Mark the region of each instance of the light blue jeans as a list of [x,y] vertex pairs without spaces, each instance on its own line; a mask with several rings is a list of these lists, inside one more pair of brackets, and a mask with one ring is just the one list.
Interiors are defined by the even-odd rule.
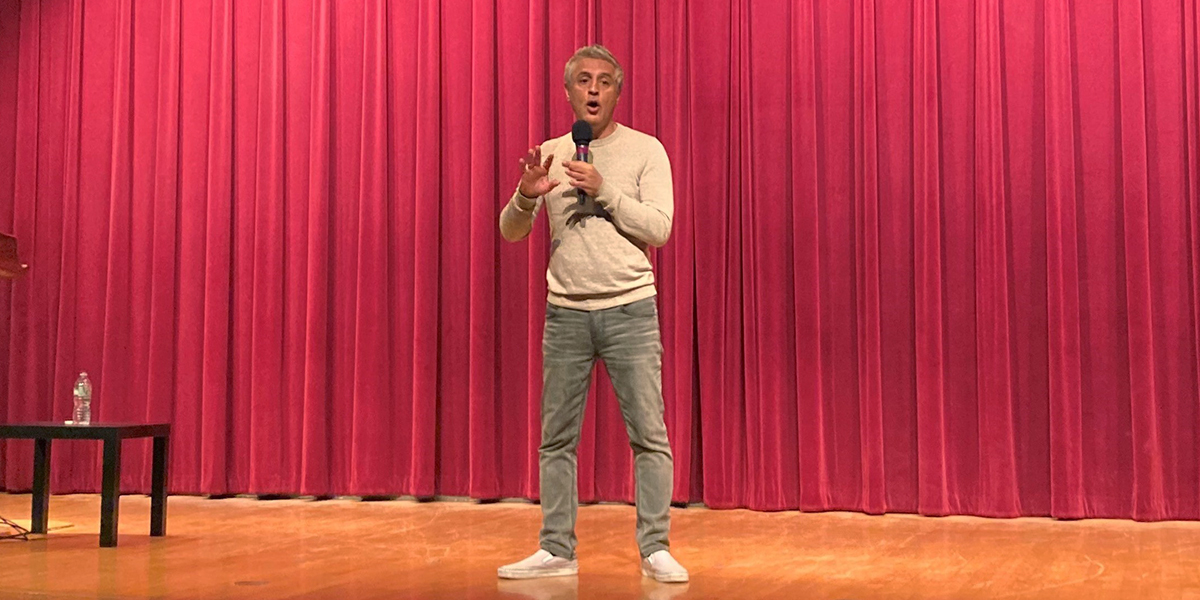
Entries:
[[655,297],[596,312],[575,310],[548,304],[543,340],[544,370],[542,405],[542,440],[539,450],[541,507],[544,514],[539,546],[557,556],[574,559],[576,545],[575,524],[578,505],[576,453],[587,395],[596,358],[603,359],[616,393],[634,456],[636,483],[637,542],[642,556],[668,548],[669,510],[673,487],[673,460],[663,416],[664,410],[661,380],[662,350]]

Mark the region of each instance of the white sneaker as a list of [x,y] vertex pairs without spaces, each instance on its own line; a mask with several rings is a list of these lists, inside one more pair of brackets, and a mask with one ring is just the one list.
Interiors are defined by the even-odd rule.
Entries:
[[688,582],[689,578],[687,570],[666,550],[658,550],[642,560],[641,566],[643,575],[665,583],[677,583]]
[[527,558],[516,563],[503,566],[498,569],[498,577],[505,579],[528,579],[546,577],[570,576],[578,574],[578,561],[555,556],[543,549],[539,550]]

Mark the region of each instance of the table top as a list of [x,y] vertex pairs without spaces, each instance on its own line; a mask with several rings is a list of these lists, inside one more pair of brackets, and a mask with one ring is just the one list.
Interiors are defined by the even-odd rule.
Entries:
[[87,425],[68,424],[61,421],[47,422],[15,423],[0,424],[0,438],[37,439],[117,439],[147,437],[162,437],[169,436],[171,427],[169,423],[133,423],[93,422]]

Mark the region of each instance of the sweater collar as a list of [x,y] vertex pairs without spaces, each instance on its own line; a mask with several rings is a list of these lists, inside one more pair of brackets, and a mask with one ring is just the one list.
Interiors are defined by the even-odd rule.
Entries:
[[625,127],[616,122],[614,130],[609,136],[596,140],[592,141],[589,146],[591,148],[601,148],[614,142],[618,138],[622,136]]

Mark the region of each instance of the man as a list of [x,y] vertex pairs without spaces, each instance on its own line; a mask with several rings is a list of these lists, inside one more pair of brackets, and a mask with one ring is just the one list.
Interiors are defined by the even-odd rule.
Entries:
[[637,534],[644,575],[666,582],[686,582],[689,574],[668,552],[669,507],[673,485],[673,461],[663,417],[661,378],[662,351],[655,298],[656,288],[647,248],[662,246],[670,235],[673,212],[673,189],[668,157],[658,139],[612,121],[625,75],[614,57],[600,45],[580,48],[565,65],[565,92],[577,118],[591,124],[590,162],[573,160],[576,149],[569,134],[532,148],[520,162],[522,173],[517,189],[502,211],[498,225],[506,241],[526,239],[539,212],[548,214],[552,241],[547,275],[548,295],[543,341],[542,441],[539,450],[541,502],[543,517],[539,551],[524,560],[499,568],[499,577],[513,579],[573,575],[577,573],[575,524],[577,505],[576,452],[594,360],[603,358],[617,395],[635,457]]

